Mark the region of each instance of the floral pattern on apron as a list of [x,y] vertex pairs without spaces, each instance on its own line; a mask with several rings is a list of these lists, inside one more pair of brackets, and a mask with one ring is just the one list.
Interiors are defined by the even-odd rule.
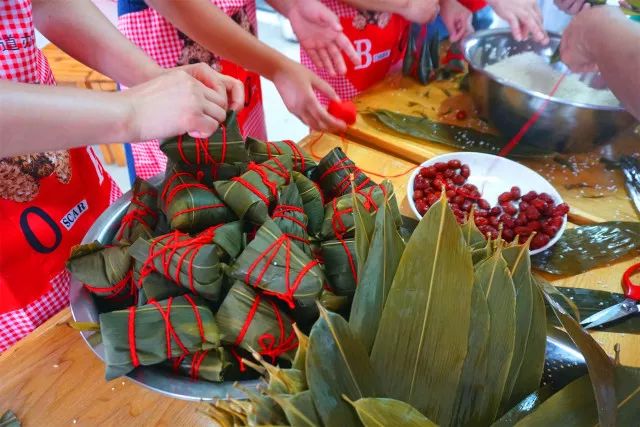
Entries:
[[[347,5],[338,0],[322,0],[323,4],[330,8],[339,18],[345,34],[354,45],[355,49],[360,54],[362,65],[355,67],[345,55],[345,61],[347,65],[347,74],[343,76],[332,76],[322,68],[316,67],[304,49],[301,49],[301,63],[329,83],[336,91],[339,97],[344,100],[349,100],[381,80],[402,61],[409,29],[409,22],[398,15],[382,12],[362,11]],[[327,106],[328,100],[323,94],[317,93],[322,104]]]
[[[119,189],[104,170],[91,147],[63,151],[17,156],[0,159],[0,228],[2,235],[0,242],[0,352],[4,351],[68,304],[70,276],[64,267],[72,246],[79,243],[97,218],[120,194]],[[55,81],[47,60],[36,45],[30,0],[2,0],[0,4],[0,79],[25,83],[54,85]]]
[[[213,54],[180,32],[156,11],[149,7],[141,0],[119,0],[119,16],[118,27],[123,34],[143,50],[161,66],[167,68],[193,63],[204,62],[217,71],[240,80],[245,84],[245,108],[238,113],[238,120],[243,135],[266,140],[266,127],[262,102],[260,76]],[[149,178],[165,171],[166,158],[159,148],[159,142],[155,140],[131,145],[135,165],[136,175],[142,178]],[[213,3],[246,30],[256,35],[257,31],[256,4],[254,0],[212,0]]]

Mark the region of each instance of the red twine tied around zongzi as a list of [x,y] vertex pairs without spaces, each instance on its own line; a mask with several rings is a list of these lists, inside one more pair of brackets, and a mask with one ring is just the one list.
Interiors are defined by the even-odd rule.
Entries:
[[351,207],[341,210],[338,209],[337,204],[337,199],[333,199],[332,204],[333,213],[332,220],[332,228],[337,240],[339,241],[345,251],[352,275],[354,279],[355,283],[357,283],[357,270],[355,262],[346,242],[344,237],[348,230],[342,218],[343,215],[349,215],[353,214],[353,208]]
[[[262,183],[268,190],[272,197],[276,197],[278,190],[278,184],[270,180],[265,170],[268,170],[282,177],[288,184],[290,175],[288,170],[284,164],[277,158],[272,158],[277,167],[277,169],[265,163],[259,164],[253,163],[253,162],[248,165],[248,170],[258,175]],[[234,177],[231,180],[242,185],[253,193],[263,201],[268,207],[270,203],[270,196],[264,193],[257,187],[242,177]]]
[[[216,161],[211,155],[209,151],[209,145],[210,141],[209,138],[195,138],[195,153],[196,157],[195,162],[196,165],[209,164],[213,164],[217,163]],[[220,125],[220,127],[222,134],[220,163],[224,163],[226,159],[227,143],[226,125]],[[193,165],[187,157],[184,151],[183,141],[183,137],[181,134],[177,140],[177,146],[179,154],[183,162],[188,165]]]
[[[285,284],[286,290],[284,294],[282,293],[262,289],[262,292],[267,295],[272,295],[286,302],[291,309],[295,309],[294,295],[307,273],[318,264],[318,260],[313,260],[302,267],[292,282],[291,277],[291,241],[287,236],[283,235],[268,246],[264,252],[258,255],[247,271],[245,279],[245,283],[257,288],[261,283],[268,269],[273,265],[273,261],[284,246],[285,252]],[[259,264],[264,261],[264,264],[253,281],[252,276]]]
[[[122,279],[110,287],[104,288],[98,287],[94,287],[84,283],[84,287],[90,292],[102,298],[107,299],[113,299],[130,296],[135,296],[137,292],[137,288],[133,285],[132,272],[128,271]],[[126,289],[127,285],[130,285],[129,295],[121,295],[122,291]]]
[[[276,206],[272,215],[272,219],[280,218],[289,221],[297,226],[306,233],[307,228],[306,224],[302,221],[295,217],[288,214],[292,212],[298,213],[305,214],[304,209],[300,207],[291,205],[285,205],[281,204]],[[286,236],[294,240],[301,242],[305,244],[310,244],[309,240],[293,234],[289,233],[285,233]]]
[[[177,283],[183,285],[187,285],[193,294],[198,294],[195,288],[195,281],[193,275],[193,263],[197,255],[202,247],[208,244],[212,244],[215,236],[215,231],[224,224],[220,224],[204,231],[192,239],[189,235],[176,231],[170,234],[157,238],[150,244],[148,257],[141,267],[138,287],[142,286],[144,279],[150,274],[155,271],[159,271],[156,265],[158,263],[163,266],[163,274]],[[174,276],[171,273],[171,261],[181,248],[185,250],[177,260]],[[188,284],[183,283],[180,277],[185,261],[187,264],[187,274]]]
[[[161,197],[165,205],[165,207],[172,203],[176,196],[182,191],[190,189],[197,189],[204,190],[211,193],[211,190],[203,184],[199,183],[183,183],[182,178],[188,177],[196,179],[193,175],[187,172],[179,172],[171,176],[165,183]],[[216,209],[225,207],[224,203],[215,203],[217,204],[204,205],[182,210],[174,213],[170,220],[171,221],[180,216],[186,214],[209,209]],[[175,182],[180,179],[181,181],[174,186]]]
[[[259,336],[258,341],[261,350],[259,352],[262,356],[271,358],[272,363],[275,363],[276,359],[281,355],[297,348],[298,344],[296,334],[292,329],[290,333],[285,339],[286,330],[284,321],[281,312],[275,303],[269,300],[265,300],[272,308],[278,324],[279,332],[278,339],[269,333],[265,333]],[[240,346],[246,335],[250,327],[262,300],[262,296],[257,294],[234,344],[236,346]],[[232,348],[232,353],[239,363],[241,372],[246,369],[241,357]]]
[[[149,304],[153,305],[159,312],[164,322],[165,326],[166,351],[167,359],[172,359],[172,339],[182,352],[183,356],[189,354],[189,350],[185,346],[171,323],[171,309],[174,298],[170,296],[166,301],[166,310],[155,300],[150,301]],[[140,366],[139,358],[137,354],[135,326],[136,314],[137,307],[133,306],[129,308],[128,327],[128,336],[131,360],[134,367]],[[190,304],[193,310],[195,319],[201,339],[201,343],[205,343],[204,327],[197,306],[191,297],[184,295],[185,300]]]
[[118,240],[122,239],[123,236],[126,229],[130,229],[136,223],[140,223],[149,229],[153,228],[146,221],[145,217],[150,216],[155,219],[157,219],[157,214],[153,209],[142,202],[141,197],[148,195],[156,197],[158,193],[154,190],[151,190],[133,194],[131,201],[131,205],[135,205],[136,208],[127,213],[123,218],[121,222],[121,228],[116,238]]
[[[299,170],[304,171],[305,169],[305,163],[306,161],[304,156],[294,141],[288,140],[281,141],[288,146],[291,152],[293,162],[294,166],[294,170],[299,164]],[[276,143],[272,142],[266,142],[267,155],[269,159],[274,159],[276,155],[280,155],[285,154]],[[272,149],[275,150],[275,156],[272,152]]]

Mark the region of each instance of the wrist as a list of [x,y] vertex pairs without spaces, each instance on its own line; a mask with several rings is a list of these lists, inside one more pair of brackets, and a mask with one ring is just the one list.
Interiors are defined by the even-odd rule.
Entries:
[[117,118],[114,122],[113,131],[113,140],[117,141],[130,142],[141,140],[141,127],[139,121],[139,113],[135,105],[135,96],[130,96],[135,90],[130,89],[125,91],[114,93],[115,100],[114,105],[115,114]]
[[285,76],[290,73],[295,72],[295,67],[296,63],[291,60],[283,55],[282,56],[274,59],[271,65],[265,68],[264,72],[260,73],[267,79],[273,82],[276,79],[281,76]]
[[139,67],[136,74],[132,76],[131,82],[126,86],[132,87],[146,82],[154,79],[158,77],[167,71],[167,70],[161,67],[154,62],[150,61],[143,66]]

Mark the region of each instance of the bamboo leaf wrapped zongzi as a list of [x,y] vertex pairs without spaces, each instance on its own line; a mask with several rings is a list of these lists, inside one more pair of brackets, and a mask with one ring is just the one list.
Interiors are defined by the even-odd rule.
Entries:
[[143,179],[137,178],[132,189],[132,196],[130,204],[121,222],[120,228],[116,233],[113,244],[130,244],[136,241],[139,237],[150,238],[158,222],[157,200],[158,196],[157,190],[153,186]]
[[322,193],[318,185],[301,173],[294,171],[292,173],[293,181],[296,185],[303,203],[304,210],[308,218],[308,231],[310,235],[315,236],[320,232],[323,223],[324,215],[324,201]]
[[314,181],[318,182],[326,198],[331,199],[347,194],[351,192],[351,177],[353,174],[353,180],[357,193],[376,184],[359,169],[352,160],[348,158],[341,148],[337,147],[328,153],[319,163],[313,177]]
[[230,209],[207,187],[196,179],[192,174],[182,171],[178,166],[174,166],[168,171],[161,196],[163,209],[172,230],[177,230],[190,233],[196,233],[215,225],[225,223],[233,220],[234,216]]
[[190,165],[213,165],[217,163],[245,163],[249,161],[248,154],[237,120],[237,113],[230,111],[225,122],[221,124],[217,131],[210,138],[194,138],[186,134],[171,138],[161,143],[160,148],[172,162]]
[[292,322],[288,315],[282,311],[276,302],[239,281],[231,287],[215,316],[220,330],[222,341],[249,351],[253,350],[273,361],[281,357],[289,360],[293,360],[298,341],[292,326]]
[[105,350],[106,378],[110,380],[125,375],[137,367],[157,364],[181,355],[217,348],[220,344],[220,336],[212,312],[199,300],[184,295],[159,302],[153,301],[142,307],[133,306],[128,309],[100,314],[100,330]]
[[358,268],[355,253],[355,239],[349,239],[347,240],[335,240],[322,242],[322,257],[325,267],[325,273],[330,290],[337,296],[343,296],[352,297],[356,289],[358,278],[357,274]]
[[224,381],[225,370],[231,365],[230,359],[231,355],[223,347],[220,347],[209,350],[197,351],[191,354],[184,354],[170,361],[172,367],[175,372],[188,377],[194,380],[204,380],[214,382],[220,382]]
[[278,202],[271,217],[284,234],[292,240],[294,244],[304,251],[308,256],[312,256],[312,253],[307,229],[308,219],[305,213],[301,199],[296,185],[292,183],[282,188],[280,194]]
[[246,144],[251,160],[257,163],[261,163],[279,156],[286,154],[291,156],[293,164],[293,170],[297,171],[304,174],[309,170],[317,166],[316,162],[310,156],[297,146],[295,142],[288,140],[269,142],[265,142],[254,138],[248,137],[246,140]]
[[291,176],[292,160],[290,156],[284,155],[272,159],[260,164],[251,163],[245,173],[239,177],[233,178],[229,181],[219,181],[214,183],[215,190],[229,207],[233,210],[239,218],[248,220],[261,225],[267,218],[271,205],[276,201],[279,187],[289,183]]

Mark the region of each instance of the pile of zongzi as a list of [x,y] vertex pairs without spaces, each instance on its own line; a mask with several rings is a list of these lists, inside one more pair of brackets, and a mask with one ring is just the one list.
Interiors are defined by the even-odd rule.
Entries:
[[211,381],[237,380],[236,373],[248,370],[242,359],[254,352],[274,363],[291,363],[299,343],[294,324],[308,331],[319,316],[317,301],[324,301],[329,308],[346,312],[354,298],[360,266],[355,245],[356,216],[372,218],[390,200],[395,207],[390,216],[395,228],[401,222],[392,186],[375,184],[338,148],[317,163],[291,141],[265,142],[250,138],[243,140],[232,112],[223,126],[209,139],[197,139],[183,135],[160,144],[170,161],[163,182],[156,188],[144,180],[137,180],[132,191],[131,203],[113,240],[75,247],[67,264],[70,270],[92,295],[100,312],[99,327],[104,346],[108,379],[124,375],[139,366],[160,365],[180,375]]

